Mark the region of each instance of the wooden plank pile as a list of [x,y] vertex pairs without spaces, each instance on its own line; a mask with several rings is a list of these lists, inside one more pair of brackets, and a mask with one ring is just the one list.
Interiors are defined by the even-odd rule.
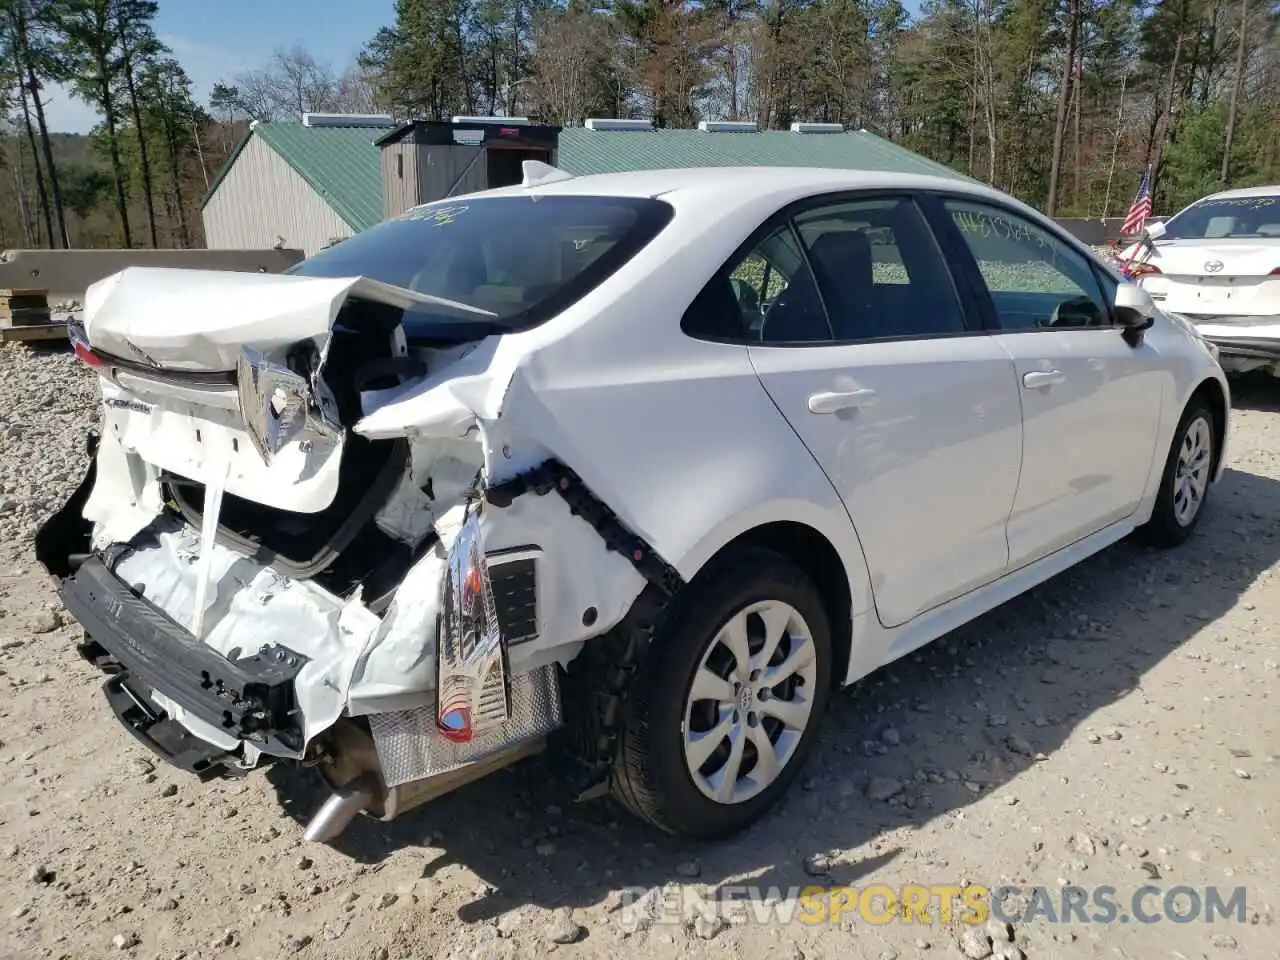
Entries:
[[18,340],[23,341],[65,338],[67,334],[65,322],[53,322],[46,291],[34,289],[0,289],[0,341]]

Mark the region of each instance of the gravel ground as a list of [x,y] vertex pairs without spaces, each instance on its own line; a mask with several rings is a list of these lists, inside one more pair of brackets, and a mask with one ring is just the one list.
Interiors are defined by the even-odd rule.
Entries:
[[[1152,552],[1124,543],[838,696],[804,780],[779,811],[732,844],[694,849],[648,835],[607,805],[562,806],[554,782],[537,759],[387,825],[361,819],[333,848],[303,845],[300,826],[324,796],[310,775],[281,769],[208,786],[153,762],[109,714],[97,675],[73,655],[78,629],[65,619],[29,548],[33,525],[73,487],[83,467],[82,430],[97,416],[94,385],[64,352],[0,347],[0,684],[7,685],[0,736],[0,955],[11,957],[518,958],[532,955],[773,958],[900,957],[1280,957],[1274,912],[1280,905],[1280,815],[1276,758],[1280,751],[1280,382],[1242,384],[1229,470],[1194,541],[1174,552]],[[1113,886],[1122,911],[1143,884],[1247,889],[1245,922],[1053,923],[1043,915],[1014,924],[1012,945],[952,922],[873,924],[849,912],[841,923],[760,925],[741,903],[722,921],[624,926],[622,888],[671,884],[695,890],[741,882],[781,888],[814,883],[1037,885]]]

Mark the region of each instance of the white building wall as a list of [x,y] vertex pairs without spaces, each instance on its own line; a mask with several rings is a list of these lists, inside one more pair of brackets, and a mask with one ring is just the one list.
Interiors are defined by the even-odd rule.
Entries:
[[331,240],[352,235],[353,231],[306,181],[259,137],[253,136],[233,162],[232,166],[205,205],[202,214],[207,247],[211,249],[270,249],[283,240],[283,247],[303,250],[307,256],[314,254]]

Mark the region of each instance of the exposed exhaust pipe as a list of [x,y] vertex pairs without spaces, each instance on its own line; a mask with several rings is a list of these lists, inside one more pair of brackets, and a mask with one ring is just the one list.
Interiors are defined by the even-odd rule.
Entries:
[[304,837],[307,841],[325,843],[337,837],[351,822],[356,816],[371,805],[377,796],[372,778],[362,778],[339,788],[326,800],[305,830]]
[[319,771],[334,790],[305,828],[304,837],[308,842],[327,843],[342,833],[359,814],[365,813],[378,820],[388,822],[406,812],[511,764],[541,752],[546,746],[545,738],[540,737],[510,746],[495,753],[447,771],[390,787],[385,786],[373,741],[367,731],[350,722],[338,722],[328,734],[326,758]]

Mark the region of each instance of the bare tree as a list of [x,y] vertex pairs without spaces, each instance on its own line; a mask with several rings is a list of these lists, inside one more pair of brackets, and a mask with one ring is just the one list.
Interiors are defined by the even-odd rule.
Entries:
[[346,113],[379,113],[377,79],[366,70],[357,65],[349,68],[337,81],[332,100],[333,109]]
[[[19,71],[17,78],[18,98],[20,103],[25,133],[31,149],[38,198],[50,246],[53,246],[53,225],[50,205],[44,176],[38,158],[37,138],[32,123],[27,90],[23,80],[23,74]],[[19,143],[18,150],[21,158],[21,147]]]
[[548,119],[564,124],[580,123],[599,99],[601,73],[607,69],[606,58],[615,41],[606,20],[589,11],[577,10],[552,10],[539,15],[534,20],[534,39],[536,54],[532,95],[542,114]]
[[1076,52],[1080,23],[1079,0],[1067,0],[1066,11],[1066,23],[1067,43],[1064,51],[1051,160],[1048,194],[1045,212],[1052,217],[1056,209],[1063,154],[1063,148],[1068,120],[1068,112],[1075,71]]
[[152,174],[147,133],[143,123],[142,110],[137,87],[137,76],[140,69],[160,51],[160,45],[154,34],[151,23],[157,12],[157,3],[153,0],[116,0],[113,9],[119,47],[120,73],[124,80],[130,112],[133,120],[140,160],[140,168],[151,246],[155,248],[159,246]]
[[349,77],[337,78],[329,64],[317,60],[301,46],[277,49],[264,67],[237,74],[229,84],[219,84],[218,88],[226,94],[233,95],[234,102],[226,101],[225,106],[233,107],[255,119],[263,120],[296,119],[306,112],[327,112],[337,110],[343,98],[353,98],[353,89],[349,86],[343,91]]
[[299,45],[287,50],[279,49],[273,55],[268,67],[268,74],[271,78],[277,103],[299,117],[306,112],[332,111],[336,104],[338,84],[329,65],[317,61],[310,53]]
[[1230,169],[1230,161],[1239,101],[1245,68],[1249,13],[1248,0],[1240,0],[1240,22],[1235,71],[1226,126],[1220,177],[1221,182],[1225,185],[1228,181]]

